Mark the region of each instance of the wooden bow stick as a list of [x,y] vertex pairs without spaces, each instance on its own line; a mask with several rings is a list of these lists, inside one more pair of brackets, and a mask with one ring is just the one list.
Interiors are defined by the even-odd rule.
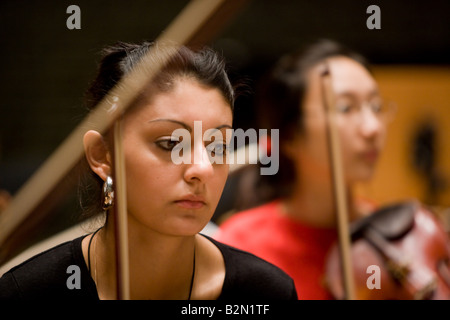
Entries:
[[326,120],[327,137],[328,147],[332,177],[332,183],[334,199],[337,210],[338,233],[339,237],[339,244],[342,266],[344,286],[347,300],[353,300],[355,296],[354,289],[354,283],[351,260],[351,244],[348,217],[348,208],[342,161],[341,151],[339,137],[339,133],[336,124],[336,106],[333,89],[332,90],[331,73],[328,65],[326,62],[324,70],[321,74],[321,80],[324,105]]

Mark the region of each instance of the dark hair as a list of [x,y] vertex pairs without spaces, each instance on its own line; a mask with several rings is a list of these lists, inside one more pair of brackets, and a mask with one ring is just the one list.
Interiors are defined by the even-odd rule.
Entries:
[[[170,43],[144,42],[140,44],[134,44],[119,42],[102,50],[102,56],[97,75],[84,96],[87,110],[92,110],[124,76],[130,73],[139,63],[145,57],[149,63],[145,63],[144,68],[150,69],[156,66],[161,66],[160,70],[149,82],[143,91],[138,93],[134,101],[130,106],[128,110],[137,106],[142,99],[159,92],[166,92],[171,90],[178,79],[185,77],[191,77],[204,86],[218,89],[229,104],[232,110],[234,106],[235,92],[226,72],[224,59],[211,49],[206,47],[196,50],[183,46],[179,47]],[[101,202],[103,181],[93,172],[89,168],[86,160],[84,157],[84,170],[86,174],[82,176],[79,186],[80,205],[83,211],[83,217],[90,217],[102,212]],[[161,67],[162,60],[165,62]]]
[[[160,71],[150,82],[145,91],[152,88],[156,88],[157,92],[162,92],[170,90],[175,81],[182,77],[193,77],[200,83],[206,86],[216,88],[220,91],[229,104],[233,109],[235,99],[234,94],[234,89],[231,84],[225,69],[225,60],[210,48],[205,47],[200,50],[195,51],[184,46],[178,47],[170,43],[143,42],[142,44],[134,44],[119,42],[114,45],[107,47],[102,51],[103,57],[100,64],[97,76],[86,93],[85,99],[87,103],[87,108],[91,109],[97,105],[106,95],[126,74],[130,73],[147,54],[151,48],[152,52],[148,57],[149,64],[143,67],[150,69],[155,65],[160,65],[166,55],[170,54],[169,58]],[[143,92],[139,94],[145,94],[149,92]]]
[[[369,66],[365,58],[342,45],[330,40],[320,40],[302,49],[288,54],[282,57],[262,80],[257,88],[255,101],[256,105],[258,127],[266,129],[279,129],[279,137],[280,143],[291,140],[295,134],[302,132],[304,124],[302,105],[308,86],[308,72],[320,63],[329,58],[339,56],[344,56],[352,59],[360,63],[369,70]],[[289,195],[295,180],[294,167],[291,160],[284,154],[282,148],[279,148],[280,152],[279,159],[279,172],[274,175],[261,176],[255,178],[256,204],[265,202],[272,199]]]

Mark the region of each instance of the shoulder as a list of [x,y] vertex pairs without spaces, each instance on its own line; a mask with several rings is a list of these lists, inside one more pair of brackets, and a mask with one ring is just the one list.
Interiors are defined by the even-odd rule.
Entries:
[[42,272],[45,267],[45,272],[55,271],[55,268],[59,268],[60,264],[68,260],[72,260],[73,256],[72,249],[74,243],[79,242],[81,243],[81,239],[76,239],[71,241],[65,242],[58,245],[33,256],[25,261],[16,266],[12,268],[7,272],[16,275],[20,275],[26,273],[30,271],[37,272]]
[[220,250],[224,258],[226,273],[221,296],[222,299],[276,299],[278,300],[297,299],[297,295],[292,278],[279,268],[272,264],[248,252],[227,245],[208,237],[208,239],[216,245]]
[[73,271],[74,265],[81,272],[87,269],[82,256],[81,245],[82,237],[63,243],[36,255],[11,269],[0,278],[0,299],[30,299],[61,298],[65,297],[60,293],[67,293],[70,291],[67,286],[67,279]]

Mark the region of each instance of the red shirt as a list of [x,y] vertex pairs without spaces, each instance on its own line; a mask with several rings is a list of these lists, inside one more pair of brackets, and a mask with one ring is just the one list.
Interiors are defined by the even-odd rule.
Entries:
[[279,200],[241,212],[233,215],[221,225],[217,234],[214,238],[222,242],[254,254],[281,268],[294,279],[299,299],[317,300],[332,299],[324,284],[324,268],[326,256],[330,248],[337,239],[337,231],[333,228],[318,228],[305,225],[288,217],[281,212]]

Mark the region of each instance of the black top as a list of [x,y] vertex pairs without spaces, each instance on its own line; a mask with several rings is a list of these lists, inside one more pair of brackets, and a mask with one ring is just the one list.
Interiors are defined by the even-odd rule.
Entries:
[[[95,300],[99,299],[95,283],[90,274],[83,257],[81,245],[82,240],[85,236],[61,244],[35,256],[8,271],[0,279],[0,300],[11,299],[72,299]],[[297,295],[293,280],[279,268],[249,253],[242,251],[219,242],[209,237],[205,237],[219,248],[224,258],[226,272],[222,292],[217,300],[252,300],[256,299],[277,300],[297,300]],[[79,290],[73,278],[78,272],[79,276]]]

